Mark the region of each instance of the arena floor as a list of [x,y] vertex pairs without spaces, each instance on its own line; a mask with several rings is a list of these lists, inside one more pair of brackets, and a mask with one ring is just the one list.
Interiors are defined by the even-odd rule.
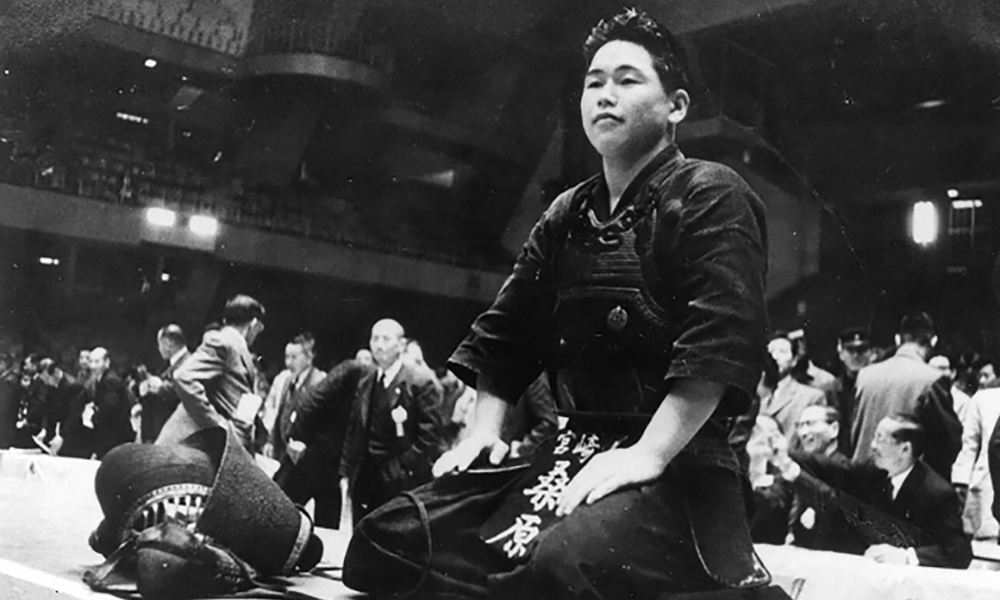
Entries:
[[[93,488],[93,478],[98,462],[75,459],[54,458],[38,454],[0,451],[0,586],[0,600],[87,600],[112,599],[116,596],[92,592],[80,579],[86,568],[102,563],[103,558],[88,547],[87,539],[102,516]],[[308,598],[335,600],[360,597],[336,580],[341,562],[347,539],[335,531],[324,530],[319,532],[325,543],[326,552],[318,574],[292,578],[293,589]]]

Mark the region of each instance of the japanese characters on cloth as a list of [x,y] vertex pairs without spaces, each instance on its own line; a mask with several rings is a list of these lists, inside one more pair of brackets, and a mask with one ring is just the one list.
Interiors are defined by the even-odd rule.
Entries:
[[532,457],[532,464],[511,489],[499,507],[480,529],[480,536],[490,549],[512,565],[525,563],[530,557],[538,535],[560,519],[555,513],[562,492],[572,479],[594,455],[622,444],[629,436],[618,433],[597,432],[582,430],[566,429],[550,440]]

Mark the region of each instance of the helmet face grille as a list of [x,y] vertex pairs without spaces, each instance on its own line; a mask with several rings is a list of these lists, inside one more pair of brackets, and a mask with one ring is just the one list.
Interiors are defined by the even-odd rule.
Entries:
[[126,513],[127,518],[123,520],[119,539],[123,540],[131,535],[159,525],[170,519],[184,523],[195,523],[204,511],[211,488],[197,484],[178,484],[157,489],[138,499]]

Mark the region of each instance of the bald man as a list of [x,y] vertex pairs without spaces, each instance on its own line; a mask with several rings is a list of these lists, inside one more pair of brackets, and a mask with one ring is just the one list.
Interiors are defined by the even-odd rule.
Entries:
[[94,382],[92,403],[84,408],[82,421],[85,427],[93,430],[93,447],[96,457],[100,459],[115,446],[133,441],[135,436],[130,420],[130,413],[135,400],[121,379],[110,367],[110,358],[106,349],[98,346],[89,352],[89,366]]
[[427,372],[402,359],[405,342],[404,328],[394,319],[382,319],[373,326],[369,345],[376,367],[359,376],[340,465],[341,490],[350,500],[344,503],[345,509],[350,509],[355,522],[397,494],[431,480],[431,467],[439,452],[440,422],[438,408],[441,401],[439,387]]

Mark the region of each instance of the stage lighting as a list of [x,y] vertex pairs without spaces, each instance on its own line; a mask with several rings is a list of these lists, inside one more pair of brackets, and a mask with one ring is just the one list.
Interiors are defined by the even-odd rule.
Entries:
[[50,266],[58,266],[60,263],[59,259],[57,258],[45,256],[39,256],[39,263],[43,265]]
[[927,246],[934,243],[938,238],[939,221],[938,210],[934,203],[927,201],[922,201],[914,204],[912,216],[911,231],[911,235],[914,242],[922,246]]
[[173,227],[176,223],[177,217],[175,211],[160,207],[149,207],[146,211],[146,220],[149,224],[160,227]]
[[196,234],[204,236],[215,236],[218,231],[218,221],[214,217],[203,215],[193,215],[190,219],[188,224],[190,231]]
[[151,58],[147,58],[144,63],[144,66],[148,68],[154,68],[156,67],[158,63],[156,59]]

